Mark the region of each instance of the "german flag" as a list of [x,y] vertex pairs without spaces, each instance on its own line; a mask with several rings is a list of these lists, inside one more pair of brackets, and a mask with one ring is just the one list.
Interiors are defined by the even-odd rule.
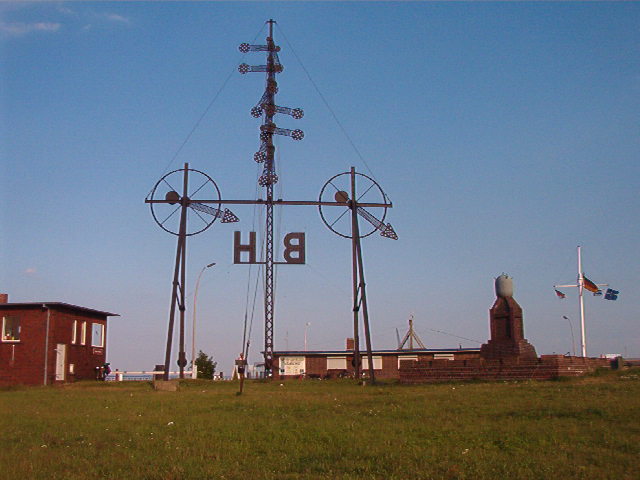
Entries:
[[588,290],[594,293],[598,292],[600,290],[599,289],[595,283],[594,283],[585,276],[583,274],[583,287]]

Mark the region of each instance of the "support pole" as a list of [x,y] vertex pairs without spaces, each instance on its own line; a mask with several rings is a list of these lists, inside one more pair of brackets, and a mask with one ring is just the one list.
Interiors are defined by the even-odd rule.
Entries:
[[362,306],[366,347],[369,366],[370,383],[375,383],[375,378],[373,361],[371,341],[367,299],[366,294],[366,289],[364,277],[364,270],[360,240],[358,238],[358,259],[359,263],[360,285]]
[[409,322],[409,343],[410,341],[409,348],[411,350],[413,350],[413,339],[414,335],[413,328],[413,319],[414,318],[410,317]]
[[579,294],[579,304],[581,324],[581,347],[582,357],[587,357],[586,344],[585,316],[584,307],[583,293],[584,287],[584,276],[582,271],[581,256],[581,248],[580,246],[577,247],[578,265],[578,281],[577,279]]
[[[365,338],[369,368],[369,375],[371,383],[375,383],[375,377],[372,353],[369,323],[368,310],[362,253],[357,215],[357,195],[355,177],[355,168],[351,166],[351,180],[352,234],[353,245],[355,246],[355,257],[354,261],[357,265],[357,280],[354,276],[354,287],[360,292],[360,303],[362,307]],[[356,309],[354,316],[357,325],[358,312]],[[359,365],[360,358],[358,346],[357,361]],[[357,296],[354,303],[357,307]]]
[[[265,241],[265,284],[264,307],[265,321],[264,348],[265,377],[271,376],[273,368],[274,328],[274,277],[273,212],[273,185],[272,177],[267,179],[266,190],[266,210]],[[267,85],[275,85],[275,61],[274,57],[275,45],[273,38],[273,27],[274,21],[269,19],[269,37],[267,41],[269,49],[267,60]],[[265,170],[268,176],[275,175],[275,150],[272,135],[268,135],[266,140],[267,148],[267,155]],[[266,91],[267,98],[266,103],[270,105],[275,105],[275,90],[268,87]],[[272,124],[275,110],[266,110],[265,115],[265,124]]]
[[358,240],[357,235],[358,229],[357,208],[355,204],[355,178],[354,169],[352,166],[351,173],[351,197],[350,206],[351,210],[352,250],[352,278],[353,300],[353,318],[354,340],[353,360],[354,366],[354,374],[356,379],[360,381],[361,373],[361,361],[359,345],[359,300],[358,261]]
[[[175,320],[175,313],[176,303],[181,303],[181,341],[180,354],[184,357],[184,266],[186,255],[186,225],[188,200],[187,196],[188,180],[188,163],[185,163],[184,169],[183,196],[181,199],[181,211],[180,226],[176,254],[170,312],[165,357],[163,380],[169,380],[173,332]],[[183,367],[181,369],[181,378],[185,377]],[[180,288],[181,290],[179,299],[178,295]],[[179,279],[183,280],[180,286]]]
[[181,264],[180,297],[179,305],[180,315],[179,348],[178,362],[180,379],[184,379],[184,367],[186,366],[185,341],[185,318],[186,268],[186,227],[187,209],[189,200],[188,195],[188,164],[185,164],[182,203],[182,207],[184,218],[184,228],[183,233],[184,237],[183,246],[181,254]]

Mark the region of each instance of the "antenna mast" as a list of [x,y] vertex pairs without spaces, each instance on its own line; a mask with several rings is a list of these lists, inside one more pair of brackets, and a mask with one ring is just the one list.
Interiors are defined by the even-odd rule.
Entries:
[[417,334],[414,330],[413,325],[413,315],[410,315],[409,320],[409,329],[402,341],[403,342],[398,341],[398,350],[403,350],[405,345],[408,340],[409,342],[409,350],[414,350],[414,341],[423,349],[427,349]]
[[273,38],[273,26],[276,22],[271,19],[267,21],[269,25],[269,34],[266,40],[266,45],[251,45],[244,43],[240,45],[239,49],[243,54],[252,51],[267,51],[267,65],[251,66],[244,63],[237,68],[241,74],[252,72],[266,72],[266,87],[263,95],[251,112],[254,117],[258,118],[264,114],[263,122],[260,128],[260,148],[254,155],[254,160],[259,163],[264,162],[264,169],[258,181],[259,185],[265,188],[266,198],[265,203],[266,209],[265,240],[265,283],[264,306],[265,323],[264,344],[265,375],[269,376],[272,370],[274,337],[273,329],[275,300],[274,287],[274,225],[273,218],[274,204],[273,187],[278,181],[275,162],[275,147],[273,143],[273,135],[277,134],[289,136],[296,140],[301,140],[304,136],[303,130],[291,130],[277,127],[274,121],[275,113],[282,113],[291,115],[295,119],[303,118],[303,111],[298,108],[293,109],[276,105],[275,100],[278,88],[275,74],[283,72],[283,67],[278,59],[279,46],[275,45]]

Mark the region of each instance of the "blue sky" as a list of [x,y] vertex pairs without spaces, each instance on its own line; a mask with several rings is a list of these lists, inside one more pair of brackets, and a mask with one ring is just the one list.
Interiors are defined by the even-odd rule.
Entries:
[[[617,353],[640,357],[638,183],[640,68],[640,4],[631,2],[576,3],[276,2],[139,2],[37,2],[0,5],[2,139],[0,289],[14,301],[61,301],[120,313],[109,325],[109,359],[117,369],[146,369],[163,360],[176,238],[156,226],[143,200],[161,175],[186,163],[213,176],[225,198],[255,198],[260,167],[253,161],[260,122],[248,113],[265,88],[262,74],[237,74],[238,63],[261,64],[259,54],[242,55],[237,48],[241,42],[264,42],[264,21],[274,17],[284,71],[279,77],[278,104],[306,110],[302,121],[278,115],[278,126],[305,130],[304,141],[278,138],[279,197],[314,200],[327,179],[351,167],[376,178],[394,204],[387,217],[401,237],[397,242],[373,235],[363,242],[374,348],[392,348],[413,313],[418,333],[429,347],[477,346],[488,338],[488,311],[494,300],[493,279],[504,271],[515,279],[515,297],[524,310],[525,334],[540,354],[571,351],[568,315],[578,339],[577,294],[566,288],[567,300],[557,300],[552,285],[576,281],[576,246],[582,244],[584,271],[593,282],[610,284],[622,293],[617,303],[586,297],[588,353]],[[276,349],[301,349],[307,321],[310,349],[340,349],[351,332],[350,245],[324,227],[314,207],[292,207],[278,211],[278,238],[291,231],[307,232],[307,265],[278,268],[275,332]],[[251,207],[232,207],[242,223],[218,225],[188,240],[188,295],[192,299],[196,275],[206,263],[218,263],[203,276],[198,301],[198,347],[215,357],[226,372],[240,349],[248,283],[254,284],[247,266],[232,265],[232,230],[251,231],[258,218]],[[263,323],[259,299],[254,320],[251,360],[259,360]],[[174,156],[213,99],[213,104],[178,155]]]

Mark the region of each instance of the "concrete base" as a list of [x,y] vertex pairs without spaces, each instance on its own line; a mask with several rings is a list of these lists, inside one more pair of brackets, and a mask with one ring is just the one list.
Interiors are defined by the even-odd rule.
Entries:
[[171,380],[167,381],[161,380],[154,380],[153,382],[154,390],[159,391],[179,391],[179,380]]

